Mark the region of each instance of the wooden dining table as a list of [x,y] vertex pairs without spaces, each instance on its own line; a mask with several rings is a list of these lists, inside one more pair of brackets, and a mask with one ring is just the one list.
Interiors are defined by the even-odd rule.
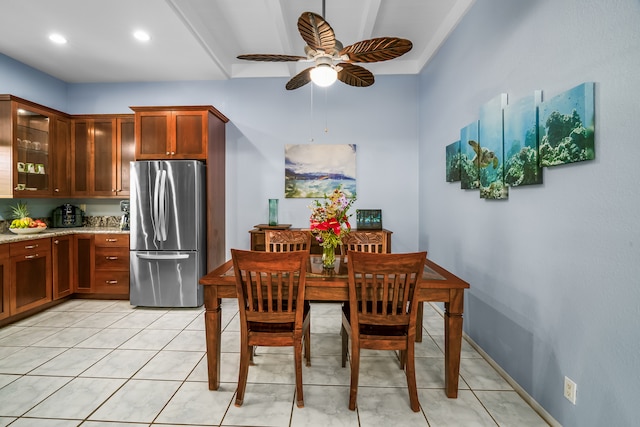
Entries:
[[[464,289],[469,288],[469,284],[427,258],[423,274],[423,284],[417,299],[422,302],[444,302],[445,378],[445,393],[450,398],[456,398],[458,393],[458,384],[462,338]],[[218,390],[220,383],[221,337],[222,318],[221,298],[237,298],[235,279],[232,260],[228,260],[201,278],[198,283],[203,286],[205,311],[205,329],[208,370],[208,385],[210,390]],[[337,302],[348,301],[348,278],[346,256],[338,255],[332,271],[323,269],[321,255],[310,255],[307,267],[305,299],[312,301],[332,301]]]

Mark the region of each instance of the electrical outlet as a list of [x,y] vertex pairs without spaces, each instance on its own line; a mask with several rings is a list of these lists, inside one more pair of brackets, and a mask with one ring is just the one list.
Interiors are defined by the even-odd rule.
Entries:
[[569,378],[565,376],[564,379],[564,397],[568,399],[571,403],[576,404],[576,393],[577,385],[574,381]]

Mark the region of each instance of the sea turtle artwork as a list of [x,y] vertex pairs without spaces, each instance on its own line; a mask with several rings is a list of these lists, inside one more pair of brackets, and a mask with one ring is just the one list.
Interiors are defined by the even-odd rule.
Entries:
[[482,147],[477,142],[473,140],[469,140],[468,143],[475,151],[475,156],[472,161],[475,166],[479,168],[484,168],[492,164],[495,170],[498,166],[499,161],[497,157],[494,152]]

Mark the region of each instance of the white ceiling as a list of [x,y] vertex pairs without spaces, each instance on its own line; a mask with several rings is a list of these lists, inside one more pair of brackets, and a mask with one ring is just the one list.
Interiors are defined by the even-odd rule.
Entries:
[[[220,80],[245,77],[291,77],[309,65],[302,63],[268,63],[237,60],[236,55],[258,53],[304,55],[304,43],[297,29],[297,18],[306,10],[322,15],[322,0],[0,0],[0,52],[15,59],[69,83],[201,80]],[[475,0],[326,0],[325,17],[344,46],[366,39],[387,36],[406,38],[413,42],[413,49],[402,57],[389,61],[363,65],[375,74],[416,74],[427,63]],[[144,45],[133,38],[132,34],[135,29],[145,29],[153,38]],[[55,45],[47,39],[51,32],[62,33],[69,41],[64,45]]]

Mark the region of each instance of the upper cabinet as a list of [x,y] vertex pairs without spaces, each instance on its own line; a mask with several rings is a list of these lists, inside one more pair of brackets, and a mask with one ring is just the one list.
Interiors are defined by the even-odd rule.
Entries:
[[212,106],[181,106],[179,107],[130,107],[135,113],[135,138],[137,142],[135,154],[135,160],[174,160],[184,159],[207,160],[210,140],[215,137],[211,132],[218,122],[223,125],[229,120]]
[[129,161],[133,160],[134,139],[133,134],[133,115],[91,115],[89,116],[74,116],[71,125],[71,140],[72,154],[71,195],[78,197],[127,197],[129,193]]
[[64,125],[58,126],[58,121],[63,123],[68,119],[65,114],[10,95],[0,95],[0,197],[49,197],[54,195],[54,187],[58,185],[56,171],[58,165],[54,156],[59,144],[63,148],[68,141],[68,129]]

